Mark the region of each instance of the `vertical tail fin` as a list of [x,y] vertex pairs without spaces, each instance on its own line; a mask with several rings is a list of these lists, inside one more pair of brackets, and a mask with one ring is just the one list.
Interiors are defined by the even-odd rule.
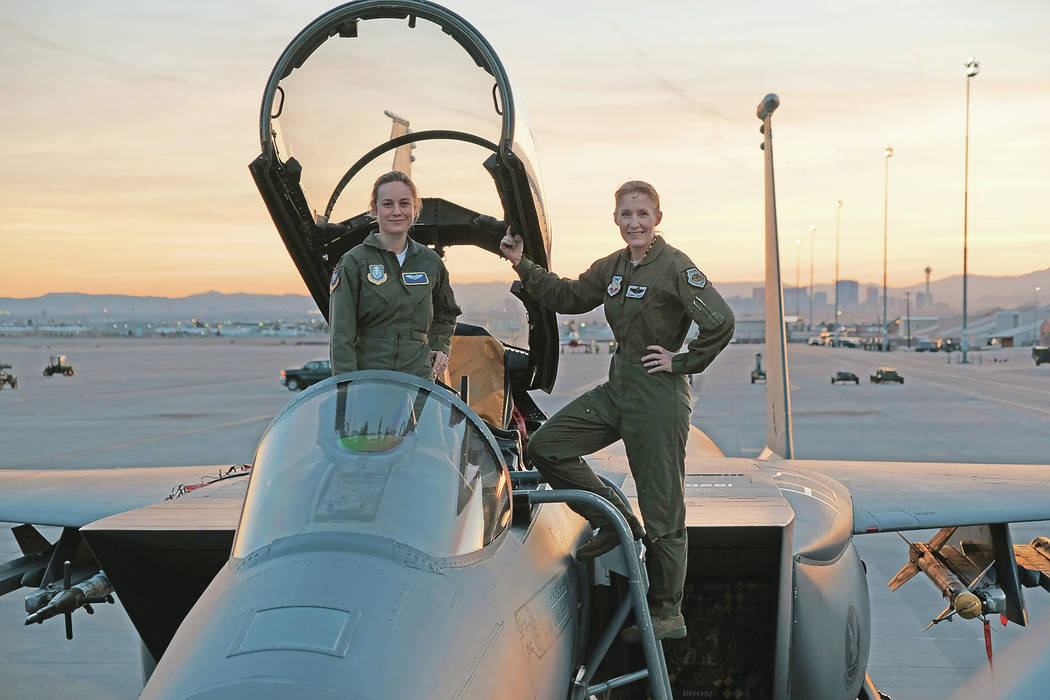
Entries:
[[[400,171],[411,177],[412,163],[415,159],[411,152],[415,147],[415,143],[410,143],[398,147],[395,152],[392,169]],[[385,109],[383,114],[392,120],[391,136],[389,137],[392,139],[411,133],[409,126],[409,121]]]
[[779,105],[779,98],[774,94],[768,94],[757,108],[757,116],[763,122],[760,131],[763,135],[765,198],[765,328],[767,362],[766,403],[766,437],[767,449],[786,459],[794,458],[785,331],[775,200],[771,115]]

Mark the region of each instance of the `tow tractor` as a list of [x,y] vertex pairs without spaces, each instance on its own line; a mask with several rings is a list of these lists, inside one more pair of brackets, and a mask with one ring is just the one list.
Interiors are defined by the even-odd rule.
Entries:
[[12,364],[0,363],[0,390],[3,389],[5,383],[9,385],[12,389],[18,389],[18,378],[12,373],[8,371],[12,368]]
[[66,356],[50,356],[48,365],[43,369],[43,376],[48,377],[54,374],[60,374],[66,376],[71,376],[75,373],[72,366],[67,364]]

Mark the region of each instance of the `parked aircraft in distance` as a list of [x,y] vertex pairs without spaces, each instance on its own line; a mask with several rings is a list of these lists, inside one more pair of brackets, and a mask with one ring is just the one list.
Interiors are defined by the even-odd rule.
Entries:
[[[589,532],[561,501],[581,495],[550,490],[521,460],[521,442],[546,419],[527,392],[553,389],[560,355],[555,316],[514,285],[529,317],[528,348],[514,347],[464,323],[456,331],[451,371],[459,392],[398,373],[367,371],[330,377],[294,397],[266,429],[251,467],[226,470],[210,484],[165,501],[172,484],[197,482],[204,467],[0,471],[0,520],[25,523],[14,531],[25,556],[0,566],[0,595],[27,586],[27,624],[63,614],[70,635],[74,610],[118,596],[143,641],[144,698],[549,698],[622,697],[875,698],[880,696],[867,672],[871,627],[868,582],[852,537],[868,533],[943,528],[930,542],[902,544],[899,583],[921,571],[937,584],[952,604],[942,617],[999,615],[1027,624],[1022,586],[1040,584],[1050,572],[1045,546],[1013,546],[1008,522],[1050,519],[1050,470],[1045,466],[809,461],[794,458],[773,184],[771,94],[760,105],[766,166],[766,323],[767,459],[728,459],[690,440],[685,478],[690,551],[684,610],[691,635],[660,645],[651,638],[638,545],[630,542],[622,519],[623,546],[586,565],[572,556]],[[497,255],[506,222],[523,235],[526,255],[548,266],[552,237],[528,128],[521,121],[507,74],[489,42],[462,17],[425,0],[363,0],[336,7],[303,29],[280,56],[265,87],[260,116],[261,154],[249,167],[287,249],[322,313],[327,314],[331,271],[341,256],[374,229],[364,211],[372,182],[396,154],[407,157],[425,200],[412,237],[442,253],[474,248]],[[615,445],[588,459],[609,474],[627,472],[622,446]],[[632,648],[615,639],[632,610],[648,643]],[[58,542],[46,542],[30,524],[62,526]],[[629,476],[620,485],[631,502],[637,487]]]

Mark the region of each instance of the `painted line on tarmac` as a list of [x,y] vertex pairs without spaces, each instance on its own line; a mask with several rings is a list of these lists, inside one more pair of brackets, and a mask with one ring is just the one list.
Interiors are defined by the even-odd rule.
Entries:
[[121,397],[154,393],[163,393],[168,394],[178,391],[198,389],[202,387],[208,387],[229,386],[242,384],[259,383],[261,379],[255,378],[253,379],[246,379],[219,381],[207,381],[191,383],[184,383],[125,390],[105,391],[94,393],[91,398],[102,398]]
[[204,427],[168,433],[106,446],[84,450],[80,450],[60,455],[53,455],[30,462],[23,462],[13,468],[50,463],[67,458],[83,456],[135,446],[166,439],[195,434],[263,420],[271,420],[275,417],[271,414],[259,415]]
[[578,396],[609,380],[607,376],[602,376],[597,379],[575,388],[572,391],[573,397]]
[[[1050,415],[1050,409],[1035,406],[1005,399],[978,391],[940,382],[927,378],[920,379],[943,389],[1001,404],[1014,407],[1044,415]],[[912,371],[918,371],[922,374],[922,370],[909,370]]]
[[[1047,388],[1043,386],[1027,384],[1022,384],[1002,378],[994,378],[986,376],[977,376],[971,374],[962,376],[967,380],[977,383],[993,385],[997,388],[1006,388],[1028,392],[1034,392],[1037,396],[1046,395]],[[908,372],[915,371],[922,373],[933,374],[943,379],[958,380],[961,375],[951,374],[942,369],[936,369],[925,366],[905,366]]]

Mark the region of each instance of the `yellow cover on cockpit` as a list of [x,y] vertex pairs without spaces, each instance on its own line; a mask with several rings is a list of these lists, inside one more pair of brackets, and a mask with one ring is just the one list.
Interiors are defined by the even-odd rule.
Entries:
[[481,418],[497,428],[504,428],[505,385],[504,376],[504,352],[502,343],[491,336],[483,335],[453,335],[451,353],[448,371],[451,386],[458,388],[463,375],[469,376],[469,391],[468,404]]

